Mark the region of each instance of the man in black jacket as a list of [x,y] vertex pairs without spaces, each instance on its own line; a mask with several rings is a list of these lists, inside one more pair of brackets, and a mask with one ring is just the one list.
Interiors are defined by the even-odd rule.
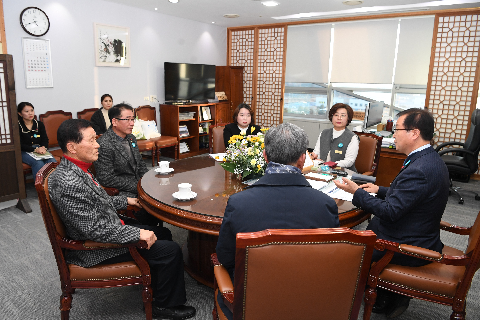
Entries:
[[[284,123],[267,131],[265,138],[265,146],[264,155],[268,163],[265,175],[254,184],[241,192],[230,196],[224,215],[216,248],[217,257],[229,272],[233,280],[235,261],[235,252],[236,234],[240,232],[254,232],[266,229],[289,229],[330,228],[339,226],[338,209],[334,200],[320,191],[313,189],[301,172],[304,164],[308,145],[308,138],[303,130],[297,126],[289,123]],[[218,301],[221,309],[228,319],[232,319],[233,315],[223,303],[223,299],[219,297]]]

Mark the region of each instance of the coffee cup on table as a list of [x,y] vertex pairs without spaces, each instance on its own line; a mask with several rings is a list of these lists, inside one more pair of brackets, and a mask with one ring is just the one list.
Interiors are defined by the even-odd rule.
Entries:
[[178,194],[183,197],[188,197],[192,195],[192,193],[191,189],[192,185],[189,183],[182,183],[178,184],[178,186],[179,189]]
[[167,171],[169,168],[169,161],[161,161],[159,162],[158,162],[160,170],[163,171]]

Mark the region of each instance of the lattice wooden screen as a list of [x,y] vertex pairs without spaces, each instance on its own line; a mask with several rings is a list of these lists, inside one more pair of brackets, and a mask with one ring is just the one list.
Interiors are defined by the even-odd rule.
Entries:
[[256,119],[256,124],[267,127],[278,124],[282,122],[282,84],[283,78],[284,52],[285,27],[279,27],[275,28],[253,28],[245,30],[236,30],[231,32],[230,37],[229,65],[234,66],[244,66],[244,84],[243,88],[244,94],[244,102],[251,105],[255,109]]
[[264,127],[268,127],[278,125],[282,120],[282,84],[283,72],[285,28],[271,28],[267,29],[259,29],[258,41],[259,45],[257,62],[258,74],[257,78],[256,103],[256,123]]
[[478,87],[478,55],[480,43],[480,15],[464,15],[436,16],[433,45],[432,52],[430,77],[427,95],[427,104],[430,111],[435,115],[437,136],[436,143],[451,141],[465,141],[471,113],[475,107]]
[[230,47],[230,66],[244,66],[243,79],[243,92],[244,102],[252,106],[253,98],[253,84],[254,62],[255,36],[255,30],[253,29],[247,30],[235,31],[231,32]]
[[5,88],[6,82],[6,71],[4,67],[4,63],[0,61],[0,145],[6,145],[13,144],[13,141],[11,131],[11,125],[9,119],[10,119],[9,108],[7,105],[8,99]]

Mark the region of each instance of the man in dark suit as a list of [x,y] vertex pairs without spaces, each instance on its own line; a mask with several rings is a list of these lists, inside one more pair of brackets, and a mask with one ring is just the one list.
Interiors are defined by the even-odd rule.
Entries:
[[131,134],[134,123],[134,114],[133,109],[129,104],[122,103],[116,105],[109,109],[108,114],[112,125],[98,140],[100,147],[98,159],[94,164],[96,172],[97,178],[103,186],[115,188],[119,190],[121,195],[125,195],[131,197],[137,197],[137,183],[148,170],[140,154],[135,136]]
[[[73,119],[63,122],[60,126],[57,133],[58,141],[64,155],[56,170],[50,175],[48,188],[53,203],[60,217],[65,225],[68,236],[74,240],[89,240],[108,243],[125,243],[143,240],[147,241],[148,249],[140,249],[139,252],[148,262],[152,273],[153,311],[154,316],[164,319],[186,319],[195,316],[195,308],[183,305],[186,301],[182,253],[178,244],[172,241],[156,239],[158,234],[162,232],[161,228],[143,225],[139,224],[136,220],[125,217],[121,220],[117,214],[117,210],[126,208],[127,204],[140,206],[137,199],[124,196],[110,197],[98,182],[90,173],[88,169],[97,158],[99,145],[96,141],[96,134],[89,121],[80,119]],[[127,248],[67,252],[67,262],[87,268],[96,265],[131,261],[132,258]]]
[[[370,183],[359,186],[343,177],[343,183],[336,181],[338,187],[353,194],[352,204],[373,214],[374,217],[367,228],[375,232],[378,238],[425,248],[442,253],[443,246],[440,237],[439,225],[448,199],[449,185],[449,175],[446,165],[430,144],[434,131],[434,119],[428,111],[414,108],[403,111],[399,113],[394,135],[397,150],[407,155],[403,167],[389,187],[380,187]],[[374,307],[374,312],[381,313],[386,313],[389,318],[399,315],[408,307],[409,300],[401,296],[389,299],[381,297],[383,293],[379,292],[378,304]],[[395,253],[391,263],[409,266],[421,266],[429,263],[428,261]],[[373,261],[377,261],[383,256],[383,252],[374,250]],[[368,193],[377,193],[376,198]]]
[[[266,229],[298,229],[339,227],[339,222],[337,205],[333,199],[321,192],[312,188],[301,172],[305,161],[308,138],[303,130],[297,126],[289,123],[284,123],[267,131],[264,142],[265,146],[264,155],[268,163],[265,175],[254,184],[243,191],[233,195],[229,198],[222,223],[216,248],[216,252],[219,260],[226,268],[233,280],[235,264],[235,254],[236,234],[240,232],[254,232]],[[223,298],[219,297],[218,301],[223,312],[231,320],[233,315],[223,303]]]

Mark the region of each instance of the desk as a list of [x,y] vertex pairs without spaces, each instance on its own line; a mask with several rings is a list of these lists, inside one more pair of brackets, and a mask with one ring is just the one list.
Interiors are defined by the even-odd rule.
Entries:
[[[224,170],[219,163],[208,156],[200,156],[181,160],[170,163],[175,172],[167,175],[157,174],[153,169],[146,173],[138,184],[139,200],[145,210],[154,216],[173,225],[189,230],[187,244],[183,248],[186,271],[198,281],[206,285],[213,286],[213,269],[210,263],[210,254],[215,252],[216,244],[225,209],[229,196],[243,190],[245,186],[230,173]],[[339,211],[340,225],[344,227],[352,227],[366,220],[370,215],[356,208],[349,202],[341,200],[336,200]],[[174,199],[171,194],[178,191],[178,184],[185,182],[192,183],[192,191],[196,192],[197,196],[194,200],[182,202]]]
[[400,171],[404,161],[406,159],[406,155],[394,149],[385,148],[381,148],[380,156],[376,178],[376,185],[387,187],[392,183],[396,176]]

